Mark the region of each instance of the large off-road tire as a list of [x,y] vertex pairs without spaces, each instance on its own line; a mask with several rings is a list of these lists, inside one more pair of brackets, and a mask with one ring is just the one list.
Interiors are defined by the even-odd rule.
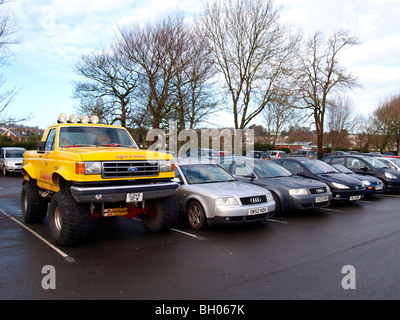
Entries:
[[64,189],[55,194],[52,198],[50,204],[48,221],[50,232],[55,241],[58,245],[65,246],[75,245],[81,243],[87,238],[89,231],[89,205],[85,204],[77,203],[71,194],[70,189]]
[[23,184],[21,195],[21,209],[24,220],[28,223],[38,223],[43,222],[46,216],[48,207],[48,200],[40,196],[39,192],[39,188],[37,187],[36,180],[31,180]]
[[141,215],[141,219],[142,223],[148,231],[155,232],[164,232],[168,231],[176,225],[179,212],[178,209],[178,202],[176,196],[168,196],[170,197],[159,198],[161,199],[152,200],[153,204],[156,206],[155,211],[156,212],[154,216],[150,215]]

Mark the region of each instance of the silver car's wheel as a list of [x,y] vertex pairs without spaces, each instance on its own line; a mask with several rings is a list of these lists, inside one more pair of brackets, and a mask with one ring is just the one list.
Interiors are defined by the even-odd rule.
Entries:
[[187,210],[187,214],[188,222],[191,228],[197,230],[203,229],[207,226],[207,222],[204,211],[200,203],[199,203],[195,201],[190,203]]

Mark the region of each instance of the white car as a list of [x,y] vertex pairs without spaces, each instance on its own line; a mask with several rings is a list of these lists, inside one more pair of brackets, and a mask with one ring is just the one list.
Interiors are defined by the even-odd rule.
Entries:
[[180,185],[176,193],[179,205],[180,212],[184,213],[191,228],[197,230],[203,229],[208,226],[216,224],[241,223],[259,221],[265,220],[273,215],[276,207],[276,204],[271,193],[267,189],[247,183],[239,181],[224,169],[217,164],[180,160],[176,165],[176,179],[179,179]]
[[22,172],[23,158],[24,154],[26,150],[25,148],[9,147],[4,147],[0,149],[0,166],[1,172],[4,176],[10,173],[18,172]]

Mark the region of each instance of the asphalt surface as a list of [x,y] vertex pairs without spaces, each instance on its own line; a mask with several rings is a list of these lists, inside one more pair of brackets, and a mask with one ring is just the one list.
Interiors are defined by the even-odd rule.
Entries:
[[[336,204],[329,208],[275,217],[266,222],[243,225],[215,227],[204,231],[193,231],[181,221],[171,233],[155,234],[147,232],[139,221],[115,218],[92,221],[89,240],[80,246],[61,248],[54,247],[46,222],[27,226],[22,219],[20,205],[21,177],[17,175],[9,177],[0,177],[0,300],[83,300],[150,300],[154,301],[175,300],[218,301],[261,300],[358,300],[362,299],[393,300],[400,299],[400,259],[398,254],[400,245],[400,194],[396,193],[371,197],[359,202],[344,205]],[[344,266],[354,266],[354,273],[341,273]],[[344,289],[342,285],[344,279],[356,287]],[[56,287],[44,289],[46,279]],[[45,272],[43,268],[51,266],[54,272]]]

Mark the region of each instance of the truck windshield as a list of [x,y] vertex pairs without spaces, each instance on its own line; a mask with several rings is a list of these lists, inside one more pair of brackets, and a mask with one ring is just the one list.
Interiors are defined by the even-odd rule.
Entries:
[[109,147],[129,147],[139,149],[127,131],[121,128],[88,126],[69,126],[60,128],[59,143],[59,148],[85,147],[86,146]]

